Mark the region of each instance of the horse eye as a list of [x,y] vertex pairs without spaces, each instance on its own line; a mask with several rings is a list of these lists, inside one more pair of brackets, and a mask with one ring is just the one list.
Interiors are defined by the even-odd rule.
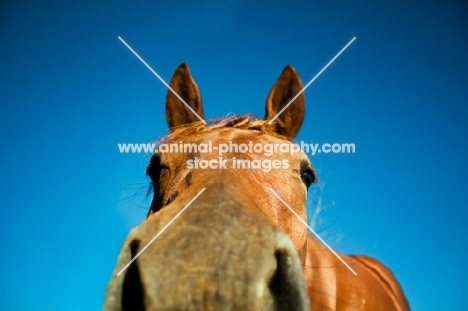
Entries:
[[159,180],[159,176],[161,171],[161,160],[159,155],[158,154],[154,154],[151,159],[146,171],[147,175],[149,175],[149,176],[153,182]]
[[301,173],[301,178],[305,185],[306,185],[307,189],[311,186],[311,184],[315,182],[315,174],[313,170],[309,168],[305,168]]

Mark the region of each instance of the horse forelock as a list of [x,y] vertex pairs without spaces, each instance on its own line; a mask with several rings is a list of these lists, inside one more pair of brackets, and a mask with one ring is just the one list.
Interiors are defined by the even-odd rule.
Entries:
[[268,124],[268,120],[264,120],[255,115],[249,114],[244,115],[236,115],[208,120],[204,124],[201,120],[173,128],[171,132],[158,139],[156,142],[157,145],[164,143],[168,143],[180,140],[185,138],[192,137],[197,134],[206,134],[224,129],[239,129],[256,131],[260,134],[263,134],[282,139],[287,140],[286,137],[278,133],[272,125]]

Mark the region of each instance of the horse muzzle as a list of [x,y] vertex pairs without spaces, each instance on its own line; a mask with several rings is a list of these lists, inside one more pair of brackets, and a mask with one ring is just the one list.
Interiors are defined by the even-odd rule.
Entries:
[[[185,210],[164,232],[160,233],[161,229],[182,209],[188,200],[177,200],[151,216],[141,225],[133,229],[125,241],[119,257],[116,269],[108,286],[103,311],[202,310],[309,310],[309,302],[301,262],[292,242],[287,235],[272,224],[259,212],[237,199],[227,198],[222,190],[211,186]],[[121,274],[117,275],[147,244],[148,246]],[[158,238],[150,242],[159,233]]]

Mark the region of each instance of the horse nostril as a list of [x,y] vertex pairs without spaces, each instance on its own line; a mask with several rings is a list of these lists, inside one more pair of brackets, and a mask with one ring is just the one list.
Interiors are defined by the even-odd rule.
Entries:
[[270,290],[274,297],[279,297],[283,291],[281,288],[285,286],[284,282],[285,278],[285,269],[284,262],[287,261],[285,258],[286,257],[283,251],[279,250],[278,249],[275,253],[275,257],[277,262],[277,268],[270,280],[269,285]]
[[[138,265],[138,260],[135,260],[128,268],[123,282],[122,289],[122,311],[145,311],[144,300],[144,292],[143,287],[141,282],[140,273]],[[130,251],[132,259],[135,257],[138,251],[140,240],[132,240],[130,244]]]
[[288,249],[278,249],[275,253],[277,264],[277,268],[270,280],[268,285],[274,299],[278,311],[279,310],[305,310],[303,305],[304,301],[308,301],[307,297],[304,297],[305,293],[304,288],[304,283],[298,282],[303,276],[300,274],[301,270],[298,260],[294,260],[292,251]]
[[138,249],[140,242],[140,240],[132,240],[130,243],[130,248],[131,258],[133,259],[136,255],[138,253]]

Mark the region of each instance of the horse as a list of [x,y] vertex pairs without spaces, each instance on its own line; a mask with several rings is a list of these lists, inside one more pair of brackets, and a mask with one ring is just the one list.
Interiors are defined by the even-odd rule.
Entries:
[[[354,274],[328,249],[309,233],[304,223],[308,188],[317,181],[316,172],[304,151],[270,153],[239,150],[242,144],[260,148],[268,145],[291,146],[304,121],[305,101],[301,79],[293,66],[287,65],[268,94],[264,120],[250,115],[228,117],[205,122],[201,94],[187,64],[183,63],[174,71],[166,98],[166,118],[170,133],[159,141],[159,148],[152,157],[146,171],[152,182],[153,197],[146,220],[130,232],[123,244],[115,270],[108,284],[103,307],[103,311],[150,310],[399,310],[409,310],[409,305],[401,287],[390,269],[377,260],[363,255],[338,255],[358,274]],[[174,148],[173,152],[162,152],[162,146]],[[194,148],[204,144],[204,150]],[[227,141],[232,148],[226,150]],[[236,166],[241,160],[244,166]]]

